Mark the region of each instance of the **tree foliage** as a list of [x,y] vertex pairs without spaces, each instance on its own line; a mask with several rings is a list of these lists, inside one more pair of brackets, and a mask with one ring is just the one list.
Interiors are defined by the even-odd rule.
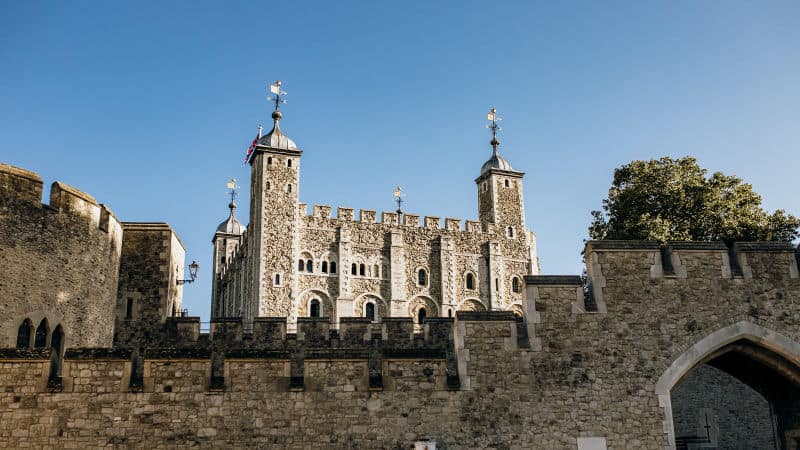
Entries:
[[652,240],[664,243],[668,241],[723,241],[729,244],[736,241],[791,241],[800,236],[800,219],[782,210],[769,214],[761,208],[761,198],[749,184],[736,177],[717,172],[707,178],[707,171],[699,166],[695,158],[689,156],[678,159],[666,157],[656,160],[631,162],[616,169],[608,196],[603,202],[603,211],[592,211],[593,221],[589,228],[590,239]]

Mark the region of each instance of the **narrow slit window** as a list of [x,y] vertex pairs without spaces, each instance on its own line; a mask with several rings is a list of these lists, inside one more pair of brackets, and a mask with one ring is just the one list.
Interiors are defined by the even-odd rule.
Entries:
[[128,298],[127,301],[126,310],[126,314],[125,318],[128,319],[132,319],[133,307],[134,302],[133,298]]
[[375,307],[374,303],[367,303],[365,306],[365,317],[371,321],[375,321]]
[[512,278],[512,291],[515,293],[519,293],[520,291],[520,283],[518,278],[517,277],[513,277],[515,278]]
[[423,269],[419,269],[418,272],[418,285],[421,286],[426,286],[427,284],[427,272]]
[[475,288],[475,282],[473,274],[469,273],[466,276],[466,289],[470,290],[474,290]]
[[310,303],[310,317],[320,317],[320,301],[317,299],[312,299]]

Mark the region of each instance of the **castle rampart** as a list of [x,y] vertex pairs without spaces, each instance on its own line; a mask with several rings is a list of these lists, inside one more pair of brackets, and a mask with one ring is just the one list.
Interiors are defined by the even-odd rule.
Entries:
[[[113,298],[116,291],[123,232],[122,227],[112,212],[104,205],[98,204],[92,196],[60,182],[54,182],[50,188],[50,204],[42,204],[42,180],[36,173],[0,163],[0,265],[4,273],[0,280],[0,327],[3,346],[12,347],[18,345],[19,329],[24,324],[28,329],[29,346],[48,346],[55,333],[60,333],[61,345],[94,347],[111,345],[114,330],[112,324],[96,318],[107,318],[114,308]],[[42,337],[37,343],[36,336],[38,329]]]
[[[0,401],[3,406],[1,440],[51,446],[66,442],[87,446],[123,445],[161,447],[191,445],[206,447],[318,447],[335,448],[410,447],[416,439],[433,438],[439,447],[579,448],[587,442],[602,442],[609,448],[663,448],[675,445],[669,389],[665,381],[688,371],[723,346],[745,340],[779,355],[764,361],[790,375],[800,362],[800,330],[800,278],[797,273],[797,250],[787,244],[739,243],[732,253],[719,244],[671,243],[667,252],[651,242],[589,242],[586,247],[591,295],[586,295],[579,276],[527,276],[524,322],[518,322],[511,312],[459,312],[455,318],[430,319],[418,330],[410,318],[383,318],[379,321],[341,317],[337,331],[326,318],[298,318],[296,333],[288,333],[285,318],[256,318],[249,332],[241,319],[215,320],[208,335],[199,333],[199,318],[167,319],[163,342],[145,351],[142,387],[129,386],[131,354],[120,350],[74,349],[65,355],[63,392],[50,394],[46,388],[47,354],[0,352],[0,380],[9,380]],[[800,396],[791,389],[776,407],[783,433],[800,429]],[[731,256],[739,262],[741,275],[729,269]]]

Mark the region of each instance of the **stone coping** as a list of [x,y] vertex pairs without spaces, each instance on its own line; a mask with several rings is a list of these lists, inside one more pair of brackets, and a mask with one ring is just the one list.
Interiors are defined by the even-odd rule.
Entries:
[[291,352],[287,349],[274,349],[276,350],[262,349],[239,348],[237,349],[227,350],[225,353],[225,359],[268,359],[289,360],[291,357]]
[[561,286],[579,286],[583,285],[583,281],[580,276],[574,275],[528,275],[524,277],[526,285],[538,285]]
[[765,252],[795,252],[795,249],[791,242],[773,242],[761,241],[759,242],[738,242],[734,243],[734,250],[742,252],[752,252],[756,251]]
[[199,323],[201,319],[199,316],[172,316],[167,318],[167,321],[174,322],[195,322]]
[[516,320],[513,311],[457,311],[456,316],[459,321],[506,321],[515,322]]
[[211,350],[207,348],[188,347],[190,348],[147,348],[144,353],[144,359],[209,359],[211,355]]
[[653,241],[627,240],[592,240],[585,243],[585,252],[588,253],[595,250],[630,250],[649,251],[658,250],[660,246],[659,242]]
[[71,348],[66,350],[64,358],[66,360],[119,360],[127,360],[131,358],[131,350],[120,348]]
[[433,359],[446,360],[446,349],[418,348],[387,348],[382,350],[383,359]]
[[0,359],[5,360],[49,360],[51,351],[51,349],[47,348],[27,349],[29,348],[0,348]]
[[286,317],[262,316],[264,317],[255,317],[253,320],[255,324],[255,322],[268,323],[284,323],[284,325],[287,321]]
[[31,171],[4,163],[0,163],[0,173],[5,173],[40,183],[42,183],[42,179],[40,175],[32,171]]
[[56,193],[60,190],[66,192],[87,202],[93,205],[98,206],[98,204],[92,195],[89,194],[62,182],[57,181],[51,184],[51,197],[52,193]]
[[368,318],[364,317],[340,317],[339,319],[339,323],[359,323],[368,324],[374,322]]
[[230,323],[239,324],[243,323],[243,319],[240,317],[224,317],[222,318],[217,318],[213,319],[208,322],[212,324],[221,323]]
[[728,250],[727,246],[722,242],[707,242],[685,241],[668,241],[667,246],[674,250],[695,250],[699,251],[703,250],[724,251]]

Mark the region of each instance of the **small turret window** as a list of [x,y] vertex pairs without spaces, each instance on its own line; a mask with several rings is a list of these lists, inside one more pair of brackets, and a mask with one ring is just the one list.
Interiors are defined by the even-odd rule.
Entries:
[[313,261],[310,259],[306,261],[306,271],[310,273],[314,272],[313,271]]
[[331,261],[330,264],[330,272],[331,274],[335,274],[336,272],[336,262]]
[[287,184],[286,188],[286,192],[289,193],[293,192],[292,191],[292,184]]
[[361,276],[365,276],[365,263],[364,265],[363,263],[359,265],[359,275]]
[[519,293],[520,291],[520,282],[519,278],[515,277],[513,277],[512,280],[512,291],[515,293]]
[[267,164],[270,165],[272,164],[272,157],[268,157],[267,160]]
[[506,179],[505,182],[505,187],[510,187],[510,181]]
[[288,159],[287,160],[287,167],[291,168],[292,166],[292,159],[290,158]]
[[351,275],[357,275],[357,266],[354,262],[351,266]]
[[280,286],[281,284],[281,275],[278,273],[277,272],[274,276],[274,286]]
[[304,260],[300,259],[299,261],[298,259],[298,270],[299,272],[303,272],[305,269],[305,264]]
[[321,264],[321,272],[324,273],[328,273],[328,265],[327,261],[322,261]]
[[125,318],[127,319],[131,319],[132,317],[133,312],[134,300],[133,298],[128,298],[127,301],[126,310],[126,314]]
[[467,273],[465,282],[466,286],[466,289],[470,290],[474,290],[475,288],[475,278],[473,274],[471,273]]
[[267,180],[265,187],[265,188],[267,191],[271,190],[271,183],[268,181]]
[[426,270],[422,268],[418,270],[417,275],[417,282],[418,286],[423,286],[421,287],[427,286],[427,272]]
[[507,237],[512,238],[514,237],[514,228],[509,226],[507,229]]

